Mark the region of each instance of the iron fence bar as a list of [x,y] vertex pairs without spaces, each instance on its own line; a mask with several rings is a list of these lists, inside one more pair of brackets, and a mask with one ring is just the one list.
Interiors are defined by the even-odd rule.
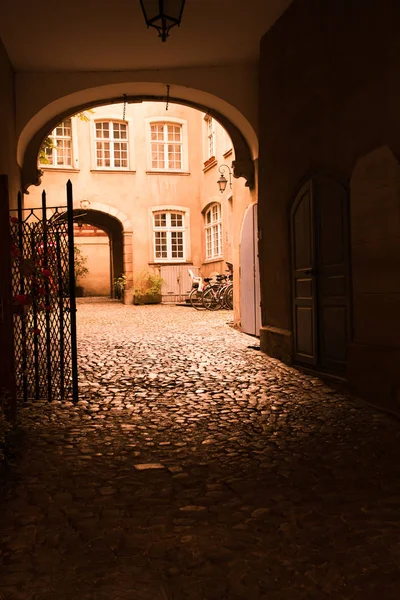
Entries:
[[[51,352],[50,316],[50,312],[46,308],[50,305],[49,282],[49,277],[45,274],[45,313],[46,335],[46,355],[47,377],[47,400],[52,401],[52,375]],[[46,192],[42,191],[42,217],[43,239],[43,269],[47,271],[49,266],[48,261],[48,235],[47,222],[46,199]]]
[[64,346],[64,287],[62,267],[61,254],[60,232],[57,228],[55,233],[56,237],[56,249],[57,263],[58,285],[59,318],[60,320],[60,362],[59,366],[60,370],[60,394],[62,400],[65,396],[65,375],[64,371],[65,369]]
[[[22,371],[23,393],[23,399],[25,403],[28,398],[27,364],[26,332],[26,315],[24,311],[24,306],[22,306],[21,319],[22,347]],[[20,258],[23,258],[23,228],[22,197],[21,192],[18,192],[18,242]],[[20,290],[20,294],[24,296],[25,288],[24,275],[20,270],[19,284]]]
[[[39,361],[39,348],[38,337],[34,332],[34,360],[35,399],[38,400],[40,399],[40,384]],[[34,331],[38,331],[38,319],[37,302],[34,294],[32,294],[33,325]],[[35,235],[34,228],[31,232],[31,259],[35,264],[36,260]]]
[[67,211],[68,233],[69,267],[69,282],[70,304],[71,344],[72,374],[72,400],[76,403],[78,400],[78,377],[77,354],[77,341],[76,318],[75,276],[74,261],[74,251],[73,206],[73,197],[72,184],[69,179],[66,185],[67,195]]

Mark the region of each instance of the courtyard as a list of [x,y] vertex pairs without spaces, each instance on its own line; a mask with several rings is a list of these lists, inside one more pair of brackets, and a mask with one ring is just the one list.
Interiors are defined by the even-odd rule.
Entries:
[[4,474],[0,494],[1,559],[0,600],[250,600],[397,599],[400,591],[400,510],[399,422],[339,390],[272,359],[257,350],[258,340],[233,329],[231,312],[198,312],[182,306],[125,306],[119,302],[84,299],[78,303],[79,405],[37,402],[21,409],[22,438],[17,452]]

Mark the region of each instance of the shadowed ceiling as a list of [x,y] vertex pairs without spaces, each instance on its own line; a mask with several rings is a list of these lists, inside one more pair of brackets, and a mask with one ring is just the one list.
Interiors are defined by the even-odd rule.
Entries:
[[0,37],[6,49],[15,71],[103,71],[176,68],[227,64],[257,60],[261,36],[268,30],[293,0],[186,0],[181,27],[172,29],[170,37],[164,44],[158,37],[156,30],[146,28],[138,0],[69,0],[65,3],[38,4],[29,0],[4,0],[0,5]]

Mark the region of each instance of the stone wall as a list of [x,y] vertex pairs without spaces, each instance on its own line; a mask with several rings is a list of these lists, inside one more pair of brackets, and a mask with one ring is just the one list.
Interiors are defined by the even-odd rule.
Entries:
[[[262,40],[260,68],[260,155],[259,188],[260,223],[262,236],[260,248],[264,334],[262,343],[274,356],[290,360],[292,323],[291,312],[289,215],[292,202],[301,183],[310,173],[321,168],[329,168],[350,180],[360,157],[385,144],[398,156],[400,148],[400,40],[398,33],[400,22],[400,5],[390,0],[296,0]],[[361,341],[365,352],[358,352],[353,343],[349,356],[349,377],[364,394],[370,389],[364,374],[372,367],[377,370],[375,379],[385,385],[379,400],[387,402],[396,395],[396,373],[398,366],[399,336],[394,336],[400,305],[395,283],[398,279],[398,239],[393,233],[393,224],[398,222],[398,206],[390,159],[385,158],[389,167],[380,168],[379,177],[372,182],[359,162],[356,175],[357,185],[352,185],[351,212],[358,222],[352,224],[354,297],[353,304],[354,342]],[[360,296],[361,280],[368,272],[384,272],[385,284],[373,298],[367,291]],[[357,241],[357,229],[368,221],[369,227],[360,259],[361,246]],[[381,347],[391,348],[391,364],[383,366]],[[371,184],[376,187],[364,205],[363,199]],[[387,187],[387,194],[382,214],[379,207],[386,194],[376,190]],[[367,354],[371,356],[368,365],[364,358]]]
[[15,162],[16,151],[14,105],[14,75],[6,53],[0,41],[0,172],[0,320],[0,354],[2,358],[0,362],[0,399],[3,395],[3,389],[11,394],[10,411],[14,412],[13,347],[12,312],[9,254],[9,203],[16,204],[17,193],[19,186],[19,170]]

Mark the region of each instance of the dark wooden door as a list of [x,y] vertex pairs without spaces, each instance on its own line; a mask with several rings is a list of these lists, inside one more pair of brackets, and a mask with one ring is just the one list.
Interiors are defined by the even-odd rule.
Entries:
[[306,365],[312,365],[321,370],[341,374],[346,372],[347,350],[350,339],[350,298],[348,192],[347,187],[333,178],[321,175],[313,178],[301,189],[294,203],[291,214],[292,274],[294,353],[295,361]]
[[315,201],[315,225],[317,290],[317,298],[319,365],[324,370],[332,371],[341,374],[346,371],[347,351],[350,334],[350,329],[349,250],[348,197],[348,189],[335,179],[327,177],[318,177],[313,180],[313,189]]
[[292,274],[294,351],[295,361],[316,366],[318,358],[317,348],[316,295],[314,221],[314,203],[312,185],[309,181],[300,191],[294,203],[291,215]]

